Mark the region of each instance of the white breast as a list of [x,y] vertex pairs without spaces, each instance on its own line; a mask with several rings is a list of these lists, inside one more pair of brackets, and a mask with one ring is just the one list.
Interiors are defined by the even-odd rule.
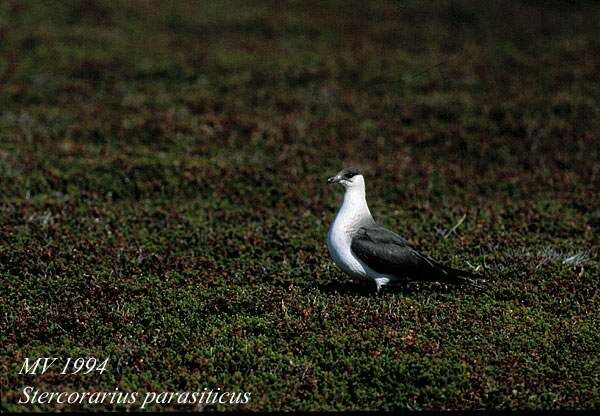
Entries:
[[345,191],[344,199],[335,219],[330,227],[327,240],[329,252],[335,264],[343,271],[349,275],[356,278],[363,278],[368,276],[369,268],[355,256],[351,249],[352,237],[359,227],[362,219],[371,217],[366,201],[364,190],[364,186],[357,189],[349,189]]
[[341,220],[339,214],[330,227],[327,240],[329,252],[335,264],[344,272],[353,277],[360,278],[366,277],[366,271],[362,264],[354,255],[351,250],[351,229]]

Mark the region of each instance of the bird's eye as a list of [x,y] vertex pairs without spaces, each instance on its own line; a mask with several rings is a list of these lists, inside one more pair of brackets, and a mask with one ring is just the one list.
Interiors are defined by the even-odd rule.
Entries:
[[355,174],[348,172],[350,173],[347,173],[343,176],[347,179],[351,179],[354,175]]

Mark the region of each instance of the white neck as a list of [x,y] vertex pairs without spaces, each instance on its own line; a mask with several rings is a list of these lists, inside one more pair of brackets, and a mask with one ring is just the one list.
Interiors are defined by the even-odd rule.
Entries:
[[354,184],[346,189],[341,206],[337,214],[336,219],[341,221],[344,225],[344,227],[353,226],[367,219],[373,219],[367,204],[364,181],[361,177],[355,179],[358,183]]

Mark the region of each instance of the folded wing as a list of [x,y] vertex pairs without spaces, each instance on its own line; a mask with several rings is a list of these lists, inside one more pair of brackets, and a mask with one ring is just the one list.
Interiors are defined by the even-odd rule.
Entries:
[[371,268],[379,273],[386,274],[408,279],[441,281],[449,283],[466,284],[481,288],[481,276],[471,272],[452,268],[441,264],[416,250],[409,242],[400,236],[376,224],[372,224],[360,228],[352,240],[351,248],[355,255]]
[[379,273],[392,275],[403,278],[429,280],[447,280],[454,273],[449,273],[449,269],[430,258],[420,253],[404,238],[378,225],[362,226],[352,240],[351,248],[355,255],[371,268]]

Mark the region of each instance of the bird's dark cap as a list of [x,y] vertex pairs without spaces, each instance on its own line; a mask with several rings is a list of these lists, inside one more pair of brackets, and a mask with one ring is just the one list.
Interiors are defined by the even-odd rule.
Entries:
[[334,177],[330,177],[328,180],[329,183],[338,183],[342,181],[343,180],[349,180],[355,176],[357,175],[361,175],[362,171],[358,168],[354,167],[351,167],[343,169],[341,171],[337,173]]
[[343,169],[340,173],[341,175],[345,175],[350,174],[351,176],[360,175],[363,173],[361,169],[356,167],[350,167]]

